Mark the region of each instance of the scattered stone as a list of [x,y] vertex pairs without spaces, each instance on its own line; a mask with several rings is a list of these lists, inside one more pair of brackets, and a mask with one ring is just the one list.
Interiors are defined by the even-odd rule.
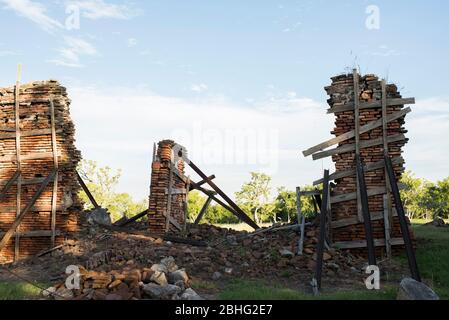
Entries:
[[92,225],[105,225],[109,226],[113,223],[112,222],[110,215],[106,209],[101,208],[97,208],[89,213],[87,219],[88,223]]
[[205,300],[197,294],[193,289],[189,288],[184,291],[184,293],[180,296],[181,300]]
[[233,273],[233,269],[231,268],[225,268],[224,272],[228,274],[232,274]]
[[222,276],[223,275],[219,272],[214,272],[212,276],[212,280],[216,281],[219,280]]
[[154,264],[153,266],[152,264],[151,270],[155,272],[161,272],[166,274],[168,273],[168,269],[166,265],[162,264]]
[[166,299],[170,299],[175,295],[179,294],[181,292],[181,288],[175,285],[173,285],[169,284],[165,286],[161,286],[153,283],[148,284],[144,285],[143,290],[147,295],[154,299],[162,300]]
[[291,251],[284,248],[284,249],[279,250],[280,253],[282,257],[292,258],[294,255]]
[[168,275],[168,280],[170,284],[174,284],[179,281],[183,281],[186,286],[189,282],[189,278],[187,274],[184,269],[180,269],[173,272],[170,272]]
[[438,295],[430,288],[423,283],[410,278],[404,278],[400,284],[397,300],[439,300]]
[[173,272],[177,270],[178,270],[178,266],[176,265],[175,260],[172,256],[165,258],[161,260],[160,264],[166,267],[167,272],[164,273],[166,273]]
[[166,286],[168,283],[165,273],[159,271],[155,271],[153,275],[151,277],[151,281],[156,283],[161,286]]
[[74,293],[70,290],[63,286],[57,290],[53,296],[54,296],[55,300],[66,300],[73,299],[74,297]]

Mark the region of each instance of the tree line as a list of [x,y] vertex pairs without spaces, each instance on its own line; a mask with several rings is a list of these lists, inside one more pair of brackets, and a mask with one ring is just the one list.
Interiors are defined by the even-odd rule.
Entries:
[[[288,222],[295,221],[297,213],[296,190],[289,190],[285,187],[279,187],[274,190],[271,184],[272,180],[270,176],[264,173],[250,172],[249,180],[241,185],[241,189],[235,193],[236,203],[253,218],[256,223],[279,222]],[[107,208],[114,222],[124,217],[129,218],[148,209],[148,199],[136,201],[127,193],[120,193],[115,191],[121,176],[121,170],[114,170],[109,167],[99,167],[95,161],[83,160],[80,164],[78,170],[100,206]],[[407,215],[412,219],[432,219],[438,217],[449,219],[449,177],[440,181],[434,182],[416,177],[412,172],[408,171],[403,174],[401,182],[405,185],[405,189],[401,190],[401,195]],[[202,222],[217,224],[231,224],[240,222],[238,218],[220,205],[212,203],[207,209]],[[190,191],[188,199],[188,220],[193,223],[198,215],[207,199],[203,194],[197,191]],[[311,197],[301,197],[301,210],[306,217],[315,215],[315,209]],[[80,191],[79,196],[85,204],[85,210],[89,210],[93,207],[84,191]],[[317,187],[307,185],[300,188],[304,191],[317,189]]]

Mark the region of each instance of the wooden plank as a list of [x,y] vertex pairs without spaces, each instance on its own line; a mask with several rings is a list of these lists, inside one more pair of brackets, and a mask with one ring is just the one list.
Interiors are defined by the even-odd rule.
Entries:
[[[333,155],[355,151],[356,147],[355,144],[347,144],[336,148],[316,153],[313,156],[313,160],[318,160],[324,158],[329,157]],[[360,148],[367,148],[383,144],[383,137],[370,140],[364,140],[360,142]],[[392,143],[405,140],[407,139],[404,134],[395,134],[397,135],[392,135],[388,137],[388,143]]]
[[[325,149],[331,146],[342,142],[355,137],[355,132],[356,131],[352,130],[339,136],[328,140],[306,150],[302,152],[306,157],[314,153]],[[362,134],[370,131],[381,126],[382,126],[382,119],[378,119],[367,124],[361,127],[360,128],[360,134]],[[389,115],[388,115],[387,119],[387,123],[394,121],[402,117],[411,112],[411,107],[407,107],[402,110]]]
[[200,181],[195,184],[192,184],[192,190],[196,189],[201,186],[207,183],[208,180],[211,180],[215,179],[217,177],[214,175],[212,175],[208,177],[206,181],[206,179],[204,179]]
[[[365,240],[358,240],[354,241],[335,242],[332,246],[338,249],[347,249],[364,248],[368,245],[367,244]],[[401,238],[392,238],[391,241],[391,245],[394,246],[400,245],[404,245],[404,240]],[[374,239],[374,245],[377,247],[385,246],[385,239]]]
[[13,132],[17,131],[15,130],[17,129],[5,126],[0,126],[0,131]]
[[321,288],[321,283],[323,264],[324,245],[325,241],[325,235],[326,231],[325,228],[327,215],[327,211],[329,199],[328,197],[329,193],[329,170],[324,170],[323,187],[323,198],[321,208],[322,208],[320,216],[320,220],[319,235],[318,241],[316,249],[316,264],[315,275],[314,279],[315,279],[317,285],[317,289],[320,290]]
[[[29,210],[29,212],[51,212],[51,203],[49,204],[43,204],[33,205]],[[1,205],[0,203],[0,216],[3,214],[15,212],[17,207],[15,205],[13,206],[9,206]],[[64,205],[59,204],[57,207],[57,211],[62,212],[68,209],[67,208],[67,207],[62,206]],[[25,208],[25,207],[22,202],[21,209]]]
[[53,182],[52,206],[51,217],[51,228],[52,232],[51,239],[51,247],[55,247],[56,227],[56,221],[57,199],[58,184],[59,170],[58,156],[57,139],[56,132],[55,115],[55,111],[54,104],[52,98],[50,98],[51,127],[52,143],[53,158],[54,162],[54,167],[56,170],[55,176]]
[[166,220],[166,230],[167,234],[169,232],[171,216],[172,194],[173,186],[173,171],[174,165],[171,161],[170,164],[169,178],[168,187],[168,197],[167,206],[166,210],[167,210],[165,215],[167,219]]
[[259,227],[252,219],[248,217],[244,211],[239,207],[211,180],[191,161],[189,159],[187,162],[189,165],[202,179],[207,180],[207,182],[211,188],[221,196],[234,210],[236,214],[241,220],[257,230]]
[[[321,195],[322,193],[322,191],[320,190],[313,190],[311,191],[300,191],[302,197],[303,196],[310,196]],[[322,178],[321,181],[322,181],[321,184],[323,183]]]
[[7,231],[0,242],[0,251],[4,248],[13,235],[16,231],[17,229],[24,217],[35,203],[41,194],[52,180],[55,177],[56,171],[54,168],[52,171],[36,192],[34,194],[32,198],[25,208],[16,218],[9,230]]
[[[27,185],[34,185],[41,184],[45,179],[45,177],[41,177],[43,178],[36,178],[26,179],[22,178],[22,186]],[[0,186],[4,186],[11,180],[7,180],[3,179],[4,180],[0,180]],[[17,181],[15,181],[14,180],[13,185],[17,185]],[[59,179],[57,180],[62,181],[62,178],[60,177],[57,178]]]
[[[50,135],[52,134],[52,130],[50,129],[34,129],[36,130],[22,131],[21,132],[21,137],[30,137],[37,136]],[[16,133],[14,132],[12,133],[0,134],[0,140],[15,139],[16,135]],[[58,130],[57,133],[61,133],[62,131],[63,130]]]
[[[26,237],[32,238],[37,237],[51,237],[52,233],[52,231],[50,230],[35,230],[31,231],[27,231],[19,232],[20,233],[15,232],[14,235],[19,234],[19,235],[21,238]],[[56,230],[55,234],[57,235],[55,236],[59,236],[63,234],[60,230]],[[4,237],[6,233],[7,232],[0,232],[0,237]]]
[[297,215],[297,222],[300,226],[300,233],[298,241],[298,249],[297,254],[299,255],[303,255],[304,240],[305,224],[305,217],[302,213],[301,202],[301,191],[300,187],[296,187],[296,195]]
[[114,224],[119,227],[123,227],[129,224],[142,218],[147,215],[148,215],[148,209],[147,209],[133,217],[124,221],[122,221],[119,223]]
[[[390,98],[392,99],[387,99],[386,103],[387,107],[390,106],[401,106],[407,104],[415,104],[415,98]],[[354,106],[352,103],[348,103],[340,106],[337,106],[333,108],[329,108],[327,111],[328,114],[347,111],[351,111],[354,110]],[[365,102],[360,104],[359,109],[360,110],[375,108],[379,108],[382,107],[382,101],[376,100],[375,101]]]
[[11,187],[11,186],[15,184],[19,178],[21,174],[19,170],[17,170],[14,174],[13,176],[6,184],[2,189],[0,192],[0,202],[4,198]]
[[[360,158],[360,128],[359,107],[360,103],[359,84],[359,77],[357,69],[353,69],[353,84],[354,98],[353,96],[354,102],[354,114],[355,148],[356,158]],[[356,192],[357,204],[357,214],[359,221],[364,221],[364,216],[362,212],[362,207],[360,191],[360,186],[359,171],[356,170],[356,182],[357,188]]]
[[365,178],[363,170],[363,164],[359,154],[357,154],[356,159],[357,179],[359,183],[358,185],[359,191],[358,195],[360,196],[359,200],[361,204],[361,209],[363,216],[363,222],[366,240],[367,243],[368,259],[369,266],[373,266],[377,265],[375,249],[374,242],[373,231],[371,221],[371,217],[369,207],[367,189]]
[[184,207],[184,220],[183,231],[186,232],[187,230],[188,211],[188,201],[190,190],[191,183],[190,176],[189,176],[187,181],[186,188],[185,198]]
[[212,200],[212,198],[210,197],[208,197],[205,203],[199,213],[194,223],[194,225],[198,225],[199,223],[203,218]]
[[[333,229],[336,229],[345,227],[359,224],[361,223],[358,219],[358,217],[353,216],[355,217],[352,217],[341,219],[334,221],[332,221],[331,225]],[[384,212],[371,212],[371,221],[383,220],[384,216]],[[393,210],[393,216],[397,216],[397,214],[395,210]]]
[[[349,169],[349,170],[333,172],[330,176],[330,181],[331,181],[351,176],[355,175],[355,169]],[[380,161],[374,163],[370,163],[364,166],[364,171],[367,172],[376,170],[384,168],[385,164],[384,160],[380,160]],[[392,163],[395,165],[404,163],[404,160],[402,156],[400,156],[392,159]],[[315,186],[321,184],[324,180],[320,179],[313,182],[314,187]]]
[[[37,153],[32,153],[24,155],[21,155],[21,161],[32,160],[37,160],[42,159],[53,158],[53,152],[35,152]],[[7,156],[0,156],[0,162],[12,162],[17,161],[17,156],[15,155],[9,155]]]
[[[352,193],[348,193],[331,197],[331,203],[333,204],[347,201],[356,200],[357,194],[356,192],[350,192]],[[384,194],[388,191],[387,190],[385,186],[381,186],[377,187],[369,188],[367,191],[368,196],[372,196]],[[399,185],[400,189],[404,189],[406,185],[400,184]]]
[[[20,117],[20,91],[21,69],[20,63],[18,66],[16,86],[15,87],[15,96],[14,94],[15,106],[14,110],[15,112],[15,134],[16,150],[17,172],[21,173],[21,140]],[[22,189],[21,180],[22,182],[21,174],[17,177],[16,212],[16,217],[20,217],[21,199],[21,193]],[[14,261],[18,261],[20,253],[19,251],[20,245],[20,237],[19,233],[15,234],[15,240],[14,242],[15,246]],[[16,231],[20,232],[20,224],[15,227],[19,229]]]
[[[184,195],[188,193],[186,189],[182,188],[172,188],[171,193],[172,197],[174,195]],[[165,188],[165,194],[169,194],[169,188]]]
[[390,218],[390,214],[392,217],[392,215],[389,210],[388,205],[388,196],[386,193],[383,197],[383,201],[384,207],[383,215],[382,217],[384,221],[385,240],[386,248],[386,254],[388,259],[392,258],[391,257],[391,235]]
[[[391,234],[390,225],[392,214],[391,191],[390,185],[389,183],[387,170],[384,165],[384,170],[385,180],[387,192],[384,196],[384,212],[385,214],[384,219],[384,228],[386,243],[386,250],[387,258],[391,258],[391,247],[390,240]],[[387,97],[386,82],[384,78],[381,82],[382,98],[382,121],[383,119],[382,127],[383,149],[383,153],[387,156],[389,155],[388,138],[388,125],[385,120],[387,116]]]
[[100,208],[100,207],[84,182],[82,178],[78,172],[77,170],[76,172],[78,181],[80,184],[82,188],[88,197],[95,209]]

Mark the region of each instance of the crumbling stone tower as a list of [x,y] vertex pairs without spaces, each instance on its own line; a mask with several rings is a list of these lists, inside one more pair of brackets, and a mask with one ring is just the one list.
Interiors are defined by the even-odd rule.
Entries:
[[171,154],[176,145],[174,141],[169,140],[165,140],[158,143],[158,147],[153,159],[151,181],[149,205],[149,226],[150,232],[161,235],[168,232],[179,232],[185,228],[186,218],[186,196],[187,192],[186,187],[186,183],[183,179],[184,175],[184,163],[181,157],[178,155]]

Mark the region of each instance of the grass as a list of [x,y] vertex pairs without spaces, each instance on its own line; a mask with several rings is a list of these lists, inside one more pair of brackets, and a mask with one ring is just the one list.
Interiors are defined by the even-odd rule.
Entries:
[[[397,293],[397,286],[391,287],[385,287],[381,290],[377,291],[360,290],[350,291],[323,292],[320,296],[316,297],[299,291],[275,285],[261,281],[251,281],[240,279],[229,282],[219,296],[220,299],[233,300],[241,300],[245,299],[256,300],[309,300],[313,299],[324,300],[395,300]],[[428,220],[412,220],[413,228],[415,236],[418,241],[418,247],[416,255],[422,278],[428,284],[434,289],[441,299],[449,299],[449,228],[441,228],[430,226],[423,226]],[[403,256],[396,258],[402,265],[407,266],[407,260],[404,254]],[[284,277],[288,277],[288,274],[280,274]]]
[[381,290],[375,291],[364,290],[348,291],[324,292],[316,297],[310,294],[307,294],[300,291],[278,286],[269,285],[261,281],[247,280],[237,279],[230,282],[224,290],[220,293],[219,298],[225,300],[390,300],[396,297],[396,288],[385,288]]
[[22,282],[0,282],[0,300],[28,300],[35,299],[39,297],[41,293],[40,289],[28,283]]
[[[441,299],[449,299],[449,228],[441,228],[430,226],[422,226],[424,222],[416,223],[414,220],[413,228],[418,244],[416,255],[421,274],[424,279],[428,280],[428,282],[434,289]],[[402,263],[406,263],[406,258],[401,256]]]

